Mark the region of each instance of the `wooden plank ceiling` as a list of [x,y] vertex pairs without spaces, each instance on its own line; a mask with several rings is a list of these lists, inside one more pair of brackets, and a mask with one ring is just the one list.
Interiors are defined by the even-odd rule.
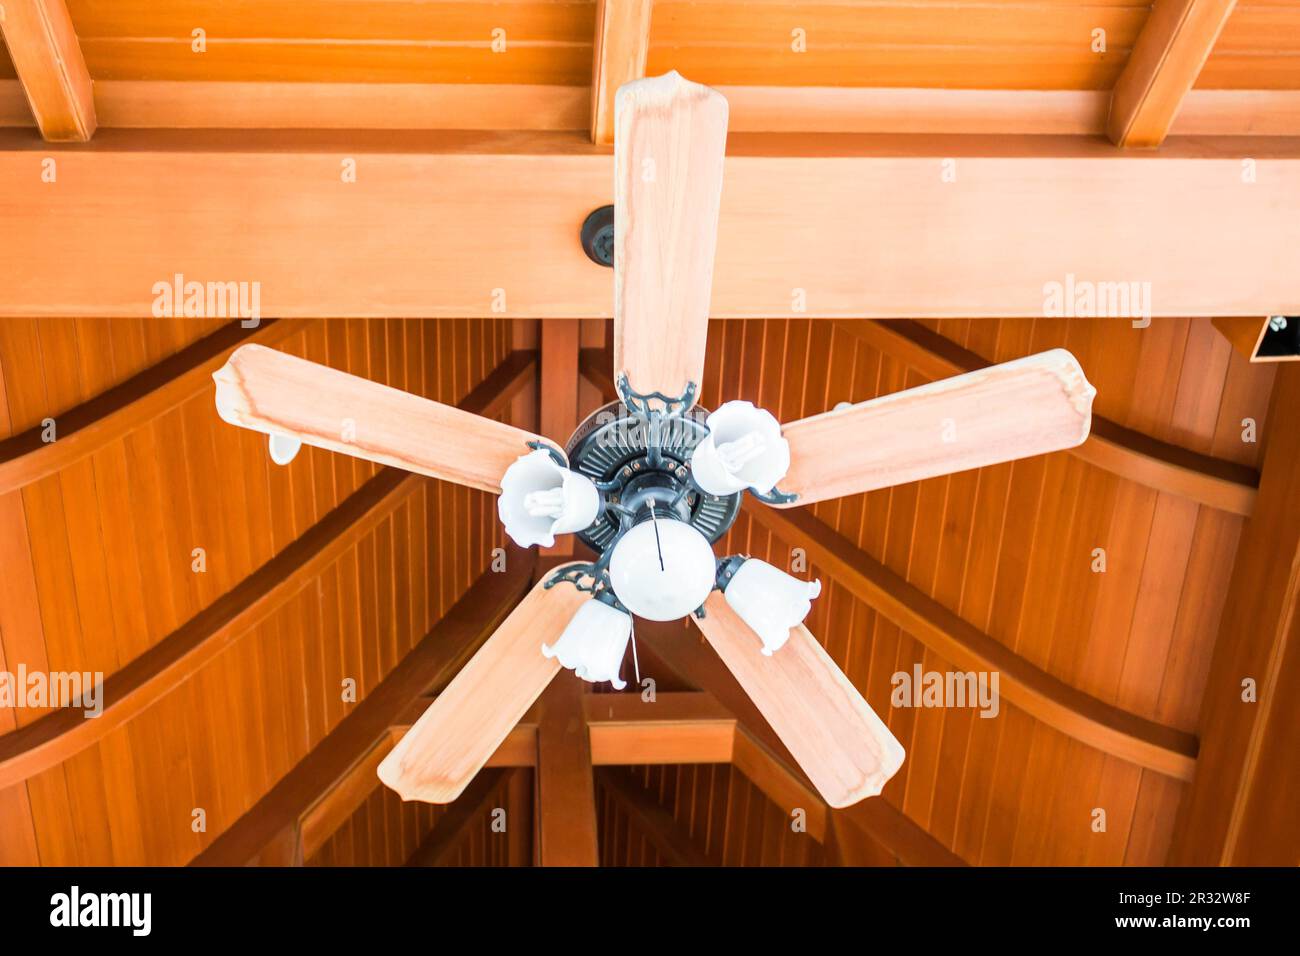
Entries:
[[[733,101],[732,130],[844,129],[953,131],[1105,132],[1108,94],[1116,86],[1145,27],[1180,21],[1182,7],[1233,10],[1199,76],[1174,130],[1190,133],[1297,132],[1294,93],[1300,86],[1300,9],[1284,0],[1167,0],[1168,18],[1152,18],[1150,0],[1043,0],[1005,5],[961,0],[642,0],[636,8],[648,12],[649,28],[628,42],[629,25],[642,32],[643,15],[616,21],[620,36],[602,44],[602,55],[626,56],[653,74],[673,70],[726,91]],[[301,0],[233,0],[228,3],[66,0],[95,91],[101,125],[135,127],[304,126],[588,129],[589,123],[599,11],[598,0],[335,0],[324,7]],[[10,57],[0,50],[0,124],[28,126]],[[1243,90],[1283,96],[1223,100],[1200,93]],[[1181,39],[1196,42],[1197,14]],[[798,94],[801,87],[820,90],[817,98]]]
[[[247,831],[271,792],[332,730],[331,748],[349,739],[343,678],[355,677],[358,703],[399,672],[424,633],[432,636],[502,543],[490,497],[307,448],[287,469],[269,465],[263,440],[217,420],[206,373],[192,386],[186,375],[246,336],[442,400],[480,402],[474,384],[524,383],[537,329],[505,321],[293,320],[251,329],[194,320],[7,319],[0,323],[0,668],[101,670],[111,676],[104,717],[69,725],[33,709],[8,712],[0,743],[0,862],[185,864],[238,822]],[[1203,698],[1249,496],[1196,500],[1133,454],[1115,461],[1064,453],[816,505],[801,525],[748,506],[719,551],[747,551],[785,567],[800,547],[827,584],[809,625],[908,749],[909,758],[871,812],[896,813],[934,846],[972,864],[1158,864],[1167,858],[1195,759]],[[1043,319],[911,322],[753,320],[711,324],[704,403],[750,398],[787,420],[918,384],[943,372],[943,361],[1000,361],[1054,346],[1071,348],[1098,389],[1096,412],[1127,445],[1134,434],[1222,462],[1249,489],[1266,437],[1275,366],[1248,365],[1205,320],[1158,319],[1146,330],[1122,321]],[[738,731],[732,765],[716,763],[731,745],[659,743],[654,766],[596,769],[598,861],[606,865],[883,863],[939,852],[842,821]],[[375,785],[370,737],[353,757],[337,752],[340,780],[306,779],[297,849],[268,844],[261,860],[325,865],[518,864],[533,860],[533,762],[522,739],[495,764],[507,768],[448,809],[405,805]],[[1001,714],[986,720],[971,709],[891,707],[891,674],[962,669],[1002,652]],[[569,346],[583,345],[583,413],[608,386],[604,322],[589,322]],[[665,694],[711,682],[710,672],[658,654],[645,646],[641,666]],[[636,734],[592,739],[599,765],[648,745]],[[71,432],[35,453],[22,438],[49,416]],[[537,406],[509,399],[490,414],[531,418]],[[893,574],[889,601],[870,589],[871,574]],[[517,827],[499,834],[488,817],[504,807]],[[795,807],[810,814],[807,833],[790,829]],[[1259,442],[1243,442],[1242,420],[1255,420]],[[123,405],[110,390],[125,383],[137,397]],[[118,407],[120,424],[86,429]],[[194,547],[205,548],[206,572],[193,572]],[[1053,709],[1024,689],[1037,686],[1060,706]],[[900,625],[898,600],[921,616]],[[1106,831],[1092,830],[1095,809],[1106,810]],[[1118,738],[1095,733],[1108,722],[1125,729]],[[1094,572],[1097,547],[1106,550],[1106,572]]]

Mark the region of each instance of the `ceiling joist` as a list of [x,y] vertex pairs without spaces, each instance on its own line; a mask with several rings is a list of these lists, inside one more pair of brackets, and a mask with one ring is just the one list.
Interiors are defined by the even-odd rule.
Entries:
[[1120,147],[1158,147],[1168,135],[1184,99],[1195,83],[1223,27],[1236,4],[1236,0],[1156,0],[1149,17],[1112,92],[1107,131],[1111,140]]
[[598,145],[612,145],[614,140],[614,111],[615,95],[620,85],[645,76],[653,0],[597,0],[591,100],[591,140]]
[[596,771],[596,779],[599,786],[631,821],[636,830],[648,839],[669,866],[708,866],[712,862],[669,811],[656,802],[647,791],[636,783],[635,778],[627,769],[602,768]]
[[86,142],[96,131],[96,114],[91,81],[65,0],[6,0],[0,8],[0,28],[29,105],[44,138],[56,142]]
[[[0,291],[0,315],[149,315],[154,284],[178,270],[199,282],[258,278],[263,312],[286,316],[594,318],[611,314],[611,276],[583,253],[577,234],[587,212],[610,201],[611,157],[576,134],[530,133],[109,132],[97,136],[96,149],[76,152],[35,144],[18,131],[0,131],[0,183],[38,182],[44,158],[58,160],[58,187],[9,190],[0,221],[0,257],[12,266]],[[1108,304],[1096,311],[1173,315],[1298,313],[1300,300],[1289,266],[1297,225],[1291,210],[1300,182],[1300,145],[1285,139],[1178,140],[1156,155],[1124,153],[1093,139],[1043,136],[1016,138],[739,135],[729,137],[710,313],[718,318],[799,315],[813,317],[1042,316],[1047,283],[1097,283]],[[195,195],[240,195],[241,202],[196,206]],[[520,173],[532,160],[546,170],[546,189]],[[1117,229],[1098,203],[1144,228]],[[258,243],[212,242],[219,235],[257,235]],[[1242,182],[1243,156],[1257,166],[1257,182]],[[357,182],[339,181],[347,159],[356,163]]]

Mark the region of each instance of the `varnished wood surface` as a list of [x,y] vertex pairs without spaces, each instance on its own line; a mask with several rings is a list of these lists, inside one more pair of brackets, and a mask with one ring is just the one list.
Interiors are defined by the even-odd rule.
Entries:
[[[606,318],[613,307],[610,275],[586,258],[576,237],[584,216],[611,199],[611,157],[580,132],[103,131],[86,151],[55,148],[60,177],[57,189],[13,188],[0,215],[0,255],[14,265],[0,291],[0,315],[142,315],[153,307],[152,287],[181,261],[196,282],[214,276],[260,282],[265,315]],[[1256,138],[1247,145],[1264,174],[1246,188],[1241,179],[1241,141],[1179,137],[1155,154],[1121,151],[1093,137],[818,136],[749,133],[729,136],[709,312],[712,317],[1041,316],[1046,282],[1097,276],[1116,282],[1151,282],[1153,315],[1300,313],[1300,296],[1288,280],[1288,245],[1275,240],[1295,227],[1287,212],[1300,179],[1300,151],[1293,140]],[[0,182],[19,183],[39,174],[45,146],[22,130],[0,130]],[[1115,231],[1095,215],[1099,203],[1124,210],[1147,229]],[[537,190],[522,169],[545,167],[547,190]],[[212,242],[210,236],[258,235],[259,243]],[[242,197],[199,209],[194,195]],[[501,233],[493,210],[511,208],[511,230]],[[356,162],[357,182],[342,182],[348,157]],[[686,292],[679,272],[669,296]],[[346,249],[328,237],[356,236]],[[651,284],[669,276],[651,268]],[[945,182],[945,159],[957,177]]]
[[805,627],[794,626],[784,646],[766,658],[761,653],[761,642],[717,591],[705,602],[706,616],[696,622],[705,637],[831,807],[842,808],[878,794],[904,761],[903,748]]
[[672,399],[683,394],[691,382],[700,387],[710,306],[727,133],[727,104],[722,95],[673,73],[637,80],[619,88],[615,111],[615,207],[613,341],[615,379],[625,376],[634,392],[647,395],[658,391]]
[[[498,536],[492,501],[474,492],[431,485],[402,503],[272,612],[175,689],[77,755],[3,791],[3,862],[181,864],[196,854],[257,800],[357,705],[343,699],[343,678],[354,680],[360,702],[488,564]],[[308,448],[285,469],[269,464],[263,437],[230,428],[214,416],[209,389],[55,474],[0,497],[5,533],[0,538],[0,636],[6,669],[118,671],[176,631],[297,539],[375,474],[374,466]],[[44,320],[0,321],[0,355],[8,432],[19,432],[77,405],[183,348],[221,324],[191,320]],[[319,321],[286,343],[295,352],[450,402],[461,400],[510,351],[509,323],[369,323]],[[191,571],[193,547],[206,547],[207,571]],[[22,727],[42,717],[41,712],[21,708],[12,714]],[[191,830],[194,809],[206,811],[207,830]]]
[[575,612],[589,597],[568,584],[549,589],[539,582],[394,748],[379,766],[379,777],[404,798],[444,804],[456,799],[562,667],[558,660],[542,654],[542,644],[555,644]]
[[8,0],[0,20],[0,32],[3,36],[10,66],[22,84],[28,104],[44,138],[51,141],[85,142],[94,134],[97,124],[91,80],[65,0]]

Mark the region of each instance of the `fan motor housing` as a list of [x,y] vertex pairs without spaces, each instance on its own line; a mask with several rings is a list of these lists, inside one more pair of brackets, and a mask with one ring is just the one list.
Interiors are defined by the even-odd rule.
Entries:
[[[684,521],[699,530],[711,544],[723,535],[735,522],[742,500],[741,493],[725,496],[709,495],[690,485],[688,461],[693,450],[709,433],[704,423],[709,412],[696,405],[682,415],[660,420],[659,455],[651,454],[651,425],[646,419],[631,413],[621,402],[614,401],[596,410],[582,422],[565,447],[571,468],[601,485],[604,502],[621,505],[635,513],[638,521],[648,519],[652,511],[656,518]],[[598,553],[603,553],[612,543],[619,529],[618,514],[607,508],[592,526],[577,534],[580,539]]]

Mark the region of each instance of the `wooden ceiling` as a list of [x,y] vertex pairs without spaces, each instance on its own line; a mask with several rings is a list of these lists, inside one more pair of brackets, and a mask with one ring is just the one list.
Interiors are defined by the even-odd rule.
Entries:
[[[1294,368],[1246,363],[1211,326],[1208,316],[1299,313],[1294,250],[1300,247],[1300,4],[1268,0],[947,2],[251,0],[6,0],[0,78],[0,296],[0,670],[96,669],[108,675],[104,717],[0,710],[0,864],[519,865],[1273,863],[1300,862],[1300,833],[1284,798],[1300,769],[1287,747],[1297,705],[1273,691],[1300,678],[1293,639],[1300,434],[1285,424],[1300,392]],[[809,624],[909,751],[883,796],[839,812],[824,805],[711,652],[687,628],[644,628],[640,664],[661,692],[653,716],[632,695],[597,693],[562,674],[461,800],[445,808],[405,805],[377,784],[373,768],[547,563],[509,549],[507,574],[487,570],[502,539],[491,497],[308,449],[285,469],[269,464],[264,442],[216,419],[209,375],[239,342],[257,341],[561,438],[609,393],[611,276],[585,259],[575,238],[586,213],[610,200],[611,96],[622,81],[671,69],[724,91],[732,114],[709,346],[704,404],[748,397],[790,419],[1058,345],[1073,350],[1098,390],[1093,437],[1077,450],[787,512],[747,508],[725,544],[786,566],[799,547],[828,586]],[[152,283],[174,275],[262,282],[265,322],[149,318]],[[1153,282],[1153,322],[1041,318],[1043,282],[1067,276]],[[1000,672],[1002,713],[889,706],[890,675],[913,667]],[[340,185],[340,158],[357,161],[358,182]]]
[[[704,404],[746,397],[789,419],[1058,345],[1072,349],[1098,390],[1093,440],[1073,451],[783,512],[747,507],[721,549],[787,565],[801,547],[827,588],[808,623],[909,751],[882,798],[831,812],[811,791],[764,724],[693,631],[641,628],[640,671],[655,678],[662,700],[645,718],[637,693],[579,695],[591,743],[554,732],[574,692],[593,689],[563,674],[463,799],[445,809],[405,805],[381,788],[373,769],[416,714],[520,595],[532,571],[518,551],[508,575],[484,573],[503,544],[490,497],[307,448],[287,469],[271,465],[256,434],[230,428],[213,413],[210,372],[238,341],[253,340],[519,423],[541,413],[558,435],[609,390],[605,323],[283,320],[245,331],[237,324],[155,320],[0,320],[0,668],[103,670],[106,711],[98,721],[18,709],[0,738],[0,861],[44,863],[520,864],[572,852],[568,792],[594,780],[592,860],[607,864],[1154,864],[1224,851],[1189,826],[1207,744],[1207,715],[1240,692],[1233,668],[1215,680],[1215,662],[1233,650],[1234,566],[1250,558],[1251,514],[1269,502],[1269,455],[1283,454],[1274,424],[1278,367],[1247,364],[1206,320],[716,321],[710,329]],[[922,670],[998,670],[1002,709],[994,720],[971,710],[890,706],[891,675]],[[67,429],[55,444],[32,440],[48,416]],[[501,834],[490,825],[494,808],[523,823]],[[1242,421],[1254,420],[1259,442],[1242,442]],[[204,548],[206,571],[194,572],[194,547]],[[348,677],[357,680],[355,703],[341,695]],[[791,829],[792,810],[806,814],[806,830]],[[1095,573],[1095,548],[1105,549],[1105,573]]]

